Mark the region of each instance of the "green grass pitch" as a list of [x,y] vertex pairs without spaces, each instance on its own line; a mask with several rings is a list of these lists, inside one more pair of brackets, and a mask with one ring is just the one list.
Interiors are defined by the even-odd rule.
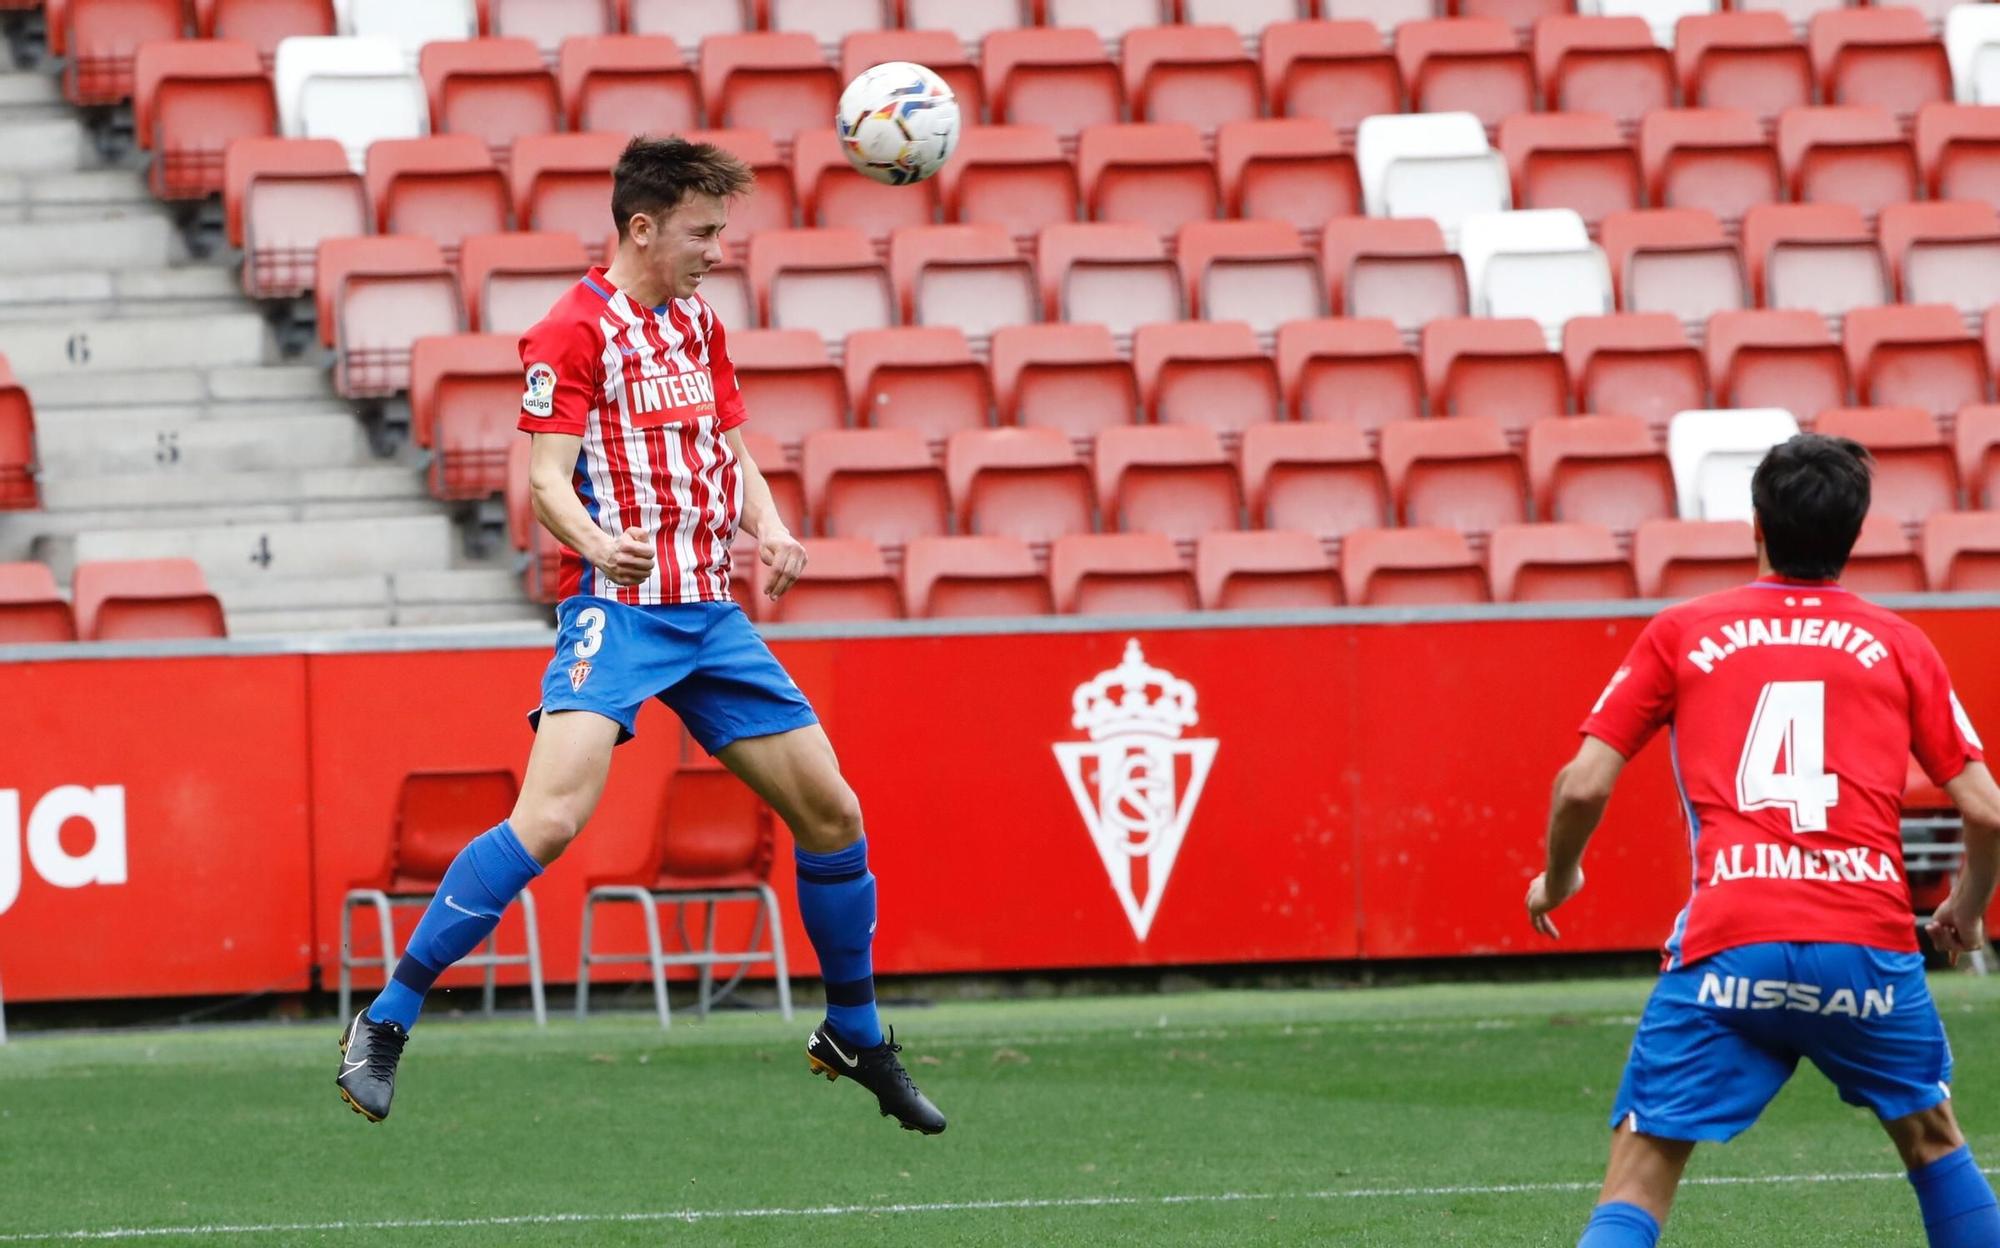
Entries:
[[[813,1019],[727,1013],[662,1032],[638,1014],[529,1025],[432,1019],[412,1039],[392,1119],[373,1127],[347,1110],[334,1089],[337,1022],[100,1035],[20,1035],[0,1052],[0,1243],[544,1245],[1481,1245],[1573,1245],[1601,1175],[1609,1104],[1646,980],[1318,991],[1242,992],[969,1004],[892,1011],[914,1073],[952,1117],[949,1132],[931,1140],[895,1129],[858,1087],[811,1078],[801,1048]],[[1915,1204],[1881,1132],[1808,1068],[1746,1138],[1698,1152],[1666,1245],[1920,1245]],[[1961,1061],[1959,1109],[1984,1162],[2000,1160],[2000,982],[1951,973],[1933,980]]]

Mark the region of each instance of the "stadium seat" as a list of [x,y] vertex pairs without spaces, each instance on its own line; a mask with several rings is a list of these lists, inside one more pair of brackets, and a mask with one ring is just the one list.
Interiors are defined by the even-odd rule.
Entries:
[[1563,352],[1579,411],[1628,414],[1662,430],[1673,412],[1708,406],[1707,365],[1676,317],[1663,313],[1635,313],[1596,317],[1575,317],[1565,325]]
[[1211,321],[1243,321],[1260,334],[1273,335],[1283,322],[1324,316],[1327,289],[1315,256],[1304,248],[1296,230],[1283,220],[1191,221],[1180,230],[1175,254],[1186,286],[1187,305],[1194,316]]
[[429,0],[417,5],[405,0],[343,0],[344,28],[356,37],[388,39],[398,46],[407,70],[416,70],[421,49],[432,42],[466,40],[478,37],[480,20],[473,0]]
[[[1958,104],[1931,104],[1920,110],[1915,123],[1915,145],[1928,196],[1933,199],[1970,200],[2000,206],[2000,112],[1990,107]],[[2000,75],[2000,57],[1995,58],[1995,72]]]
[[1744,520],[1655,520],[1642,524],[1633,537],[1633,562],[1642,598],[1684,599],[1743,585],[1757,577],[1757,554],[1750,524]]
[[184,558],[79,562],[73,571],[72,584],[77,639],[88,641],[152,640],[187,638],[222,638],[228,635],[221,602],[212,594],[197,562]]
[[1033,250],[1034,235],[1046,224],[1076,220],[1080,195],[1075,166],[1065,155],[1054,131],[1042,125],[973,126],[962,131],[957,149],[938,176],[946,219],[961,223],[998,225],[1008,232],[1025,255]]
[[760,7],[768,13],[769,28],[775,31],[796,31],[809,34],[822,45],[835,45],[850,31],[879,29],[895,25],[900,5],[890,0],[760,0]]
[[981,59],[984,94],[994,122],[1049,127],[1062,141],[1073,144],[1084,127],[1122,121],[1125,103],[1121,76],[1096,33],[1078,28],[1027,28],[994,30],[983,37]]
[[1115,333],[1129,334],[1140,324],[1178,320],[1185,316],[1184,291],[1178,271],[1166,256],[1160,235],[1148,225],[1125,223],[1057,223],[1042,229],[1037,249],[1037,267],[1043,294],[1045,319],[1104,324]]
[[1470,112],[1370,116],[1361,122],[1357,132],[1356,156],[1369,217],[1431,217],[1448,237],[1454,237],[1463,218],[1476,213],[1502,211],[1511,206],[1511,191],[1504,159],[1491,148],[1481,120]]
[[1968,507],[1977,510],[2000,511],[2000,407],[1989,405],[1974,405],[1959,409],[1954,426],[1954,440],[1960,477]]
[[1915,8],[1895,6],[1828,9],[1815,13],[1810,19],[1808,41],[1823,98],[1828,104],[1881,107],[1893,114],[1906,131],[1921,105],[1953,100],[1953,76],[1944,45],[1932,34],[1929,21]]
[[799,188],[794,184],[792,166],[780,156],[778,145],[769,134],[753,130],[706,130],[685,132],[682,137],[691,142],[710,143],[739,158],[751,167],[755,179],[752,192],[733,201],[729,226],[723,239],[733,260],[740,263],[747,259],[749,243],[756,235],[766,230],[794,228],[798,214]]
[[791,448],[792,459],[787,460],[788,450],[767,434],[747,429],[741,432],[744,449],[759,469],[771,490],[775,507],[787,528],[796,534],[806,531],[808,514],[803,476],[798,467],[796,448]]
[[1918,180],[1914,151],[1888,110],[1871,106],[1829,106],[1789,109],[1779,116],[1776,141],[1790,197],[1801,202],[1853,204],[1871,219],[1886,205],[1916,199]]
[[990,427],[993,402],[987,367],[973,356],[964,333],[952,325],[858,330],[848,336],[845,347],[845,366],[855,422],[864,427],[914,430],[926,438],[934,455],[942,453],[945,440],[958,431]]
[[2000,512],[1937,513],[1923,522],[1922,547],[1931,589],[1937,592],[1971,592],[1992,593],[2000,590]]
[[751,239],[748,273],[760,304],[762,322],[773,328],[810,328],[835,341],[856,330],[888,327],[897,323],[895,301],[888,274],[867,238],[856,230],[818,229],[810,230],[767,230]]
[[476,136],[486,144],[495,163],[505,167],[520,135],[552,133],[562,128],[563,115],[556,80],[544,63],[540,48],[524,38],[490,38],[426,44],[419,55],[419,68],[427,88],[433,132]]
[[1859,402],[1873,406],[1916,406],[1937,415],[1954,412],[1964,405],[1988,402],[1992,391],[1990,366],[1980,341],[1967,329],[1957,309],[1947,305],[1929,304],[1854,309],[1844,320],[1844,343]]
[[1550,111],[1605,114],[1628,136],[1635,133],[1641,116],[1656,108],[1672,108],[1677,101],[1676,78],[1671,51],[1655,43],[1646,22],[1636,16],[1569,16],[1559,8],[1534,22],[1532,41],[1536,73],[1541,89],[1543,106]]
[[2000,102],[2000,15],[1984,11],[1975,4],[1954,4],[1945,16],[1944,39],[1954,82],[1954,98],[1961,104],[1982,105]]
[[1966,314],[1980,313],[1992,300],[1994,291],[2000,288],[2000,216],[1991,204],[1972,200],[1887,205],[1878,220],[1881,245],[1892,270],[1898,302],[1950,304]]
[[[509,175],[514,209],[519,230],[575,233],[589,247],[602,236],[607,224],[616,225],[609,210],[612,171],[628,139],[620,134],[523,135],[515,144]],[[592,256],[608,262],[608,257]]]
[[466,237],[459,259],[463,302],[472,332],[518,334],[540,321],[589,268],[588,256],[580,241],[572,234],[511,233]]
[[488,29],[493,36],[525,39],[531,42],[544,62],[551,66],[557,66],[563,46],[572,41],[586,41],[612,36],[620,27],[620,6],[608,0],[593,3],[583,0],[482,0],[482,7],[488,9]]
[[71,103],[83,106],[115,105],[132,98],[135,90],[135,56],[145,44],[179,39],[184,32],[184,17],[181,0],[70,0],[66,14],[50,14],[50,26],[65,29],[64,48],[51,50],[68,55],[62,78],[64,95]]
[[1138,383],[1130,362],[1118,355],[1109,327],[1088,323],[1017,325],[997,330],[992,337],[990,362],[1001,423],[1058,430],[1073,440],[1086,455],[1100,431],[1132,424],[1138,413]]
[[913,539],[908,545],[904,570],[905,611],[910,618],[982,618],[1053,614],[1054,602],[1048,575],[1039,567],[1026,541],[1006,536],[957,536]]
[[1330,123],[1316,118],[1281,118],[1226,122],[1217,130],[1215,146],[1226,214],[1233,218],[1286,222],[1314,242],[1325,222],[1333,217],[1359,215],[1363,205],[1358,172],[1353,159]]
[[1175,322],[1144,325],[1135,330],[1132,355],[1145,411],[1155,423],[1199,425],[1222,434],[1227,449],[1247,425],[1279,419],[1281,400],[1278,373],[1271,359],[1260,350],[1253,328],[1241,321]]
[[1631,312],[1665,312],[1685,322],[1701,322],[1717,312],[1737,310],[1752,305],[1740,254],[1714,214],[1702,209],[1669,208],[1608,215],[1599,229],[1621,311]]
[[749,0],[626,0],[627,28],[633,34],[672,36],[686,49],[694,49],[710,36],[736,34],[756,30],[758,15]]
[[701,128],[702,116],[698,83],[678,43],[666,35],[607,35],[600,37],[573,37],[562,43],[558,69],[562,99],[568,128],[578,132],[679,133]]
[[1288,408],[1298,421],[1351,423],[1358,431],[1373,432],[1391,420],[1415,419],[1425,412],[1425,384],[1417,356],[1406,346],[1395,323],[1385,318],[1331,318],[1287,323],[1277,331],[1276,358]]
[[1675,480],[1670,464],[1644,422],[1635,416],[1589,415],[1574,417],[1547,417],[1532,424],[1526,438],[1526,461],[1538,515],[1542,520],[1596,525],[1619,534],[1629,534],[1646,520],[1670,518],[1678,514]]
[[934,179],[907,186],[891,186],[867,177],[852,166],[843,151],[839,137],[830,127],[800,131],[794,140],[792,181],[798,196],[803,223],[809,227],[830,227],[859,230],[884,254],[892,231],[930,225],[937,215],[938,189]]
[[1386,41],[1396,27],[1406,21],[1431,19],[1443,16],[1448,6],[1429,0],[1320,0],[1322,10],[1326,18],[1333,20],[1365,19],[1378,29],[1380,38]]
[[1629,599],[1638,595],[1632,565],[1609,529],[1593,524],[1545,523],[1501,527],[1492,533],[1487,554],[1494,599],[1501,602],[1563,602]]
[[1842,0],[1743,0],[1736,7],[1751,11],[1768,10],[1778,12],[1796,27],[1804,28],[1815,13],[1825,9],[1840,7]]
[[1423,364],[1431,412],[1441,415],[1475,415],[1494,419],[1517,447],[1529,424],[1540,418],[1568,412],[1570,405],[1569,373],[1561,356],[1548,349],[1540,326],[1529,318],[1442,318],[1425,325],[1421,335]]
[[1799,422],[1808,422],[1821,410],[1848,404],[1852,391],[1846,356],[1829,335],[1824,318],[1808,310],[1748,310],[1717,313],[1708,323],[1706,346],[1710,382],[1715,403],[1732,408],[1779,407],[1789,411]]
[[1957,458],[1929,412],[1916,407],[1834,408],[1819,414],[1814,432],[1852,439],[1867,448],[1875,460],[1872,490],[1872,514],[1882,514],[1902,524],[1913,537],[1924,519],[1933,513],[1958,510],[1960,495]]
[[1006,536],[1046,550],[1048,544],[1064,534],[1091,532],[1095,527],[1095,502],[1090,471],[1065,434],[1055,429],[1031,427],[969,430],[953,435],[946,446],[945,463],[959,533]]
[[353,171],[364,171],[368,146],[378,139],[420,137],[430,129],[424,85],[395,42],[385,38],[297,37],[284,40],[277,51],[274,74],[281,133],[290,138],[333,138],[341,143]]
[[801,462],[814,535],[866,539],[882,546],[899,547],[914,537],[947,535],[950,530],[950,503],[945,475],[934,462],[921,433],[905,429],[845,429],[811,433],[804,438]]
[[326,37],[336,35],[336,18],[333,0],[216,0],[196,8],[202,38],[244,41],[256,48],[267,74],[275,65],[277,47],[286,37]]
[[1712,13],[1722,6],[1719,0],[1580,0],[1579,11],[1606,16],[1638,16],[1647,22],[1656,42],[1664,48],[1675,44],[1676,23],[1686,17]]
[[1181,0],[1184,19],[1192,23],[1217,23],[1230,25],[1237,33],[1247,39],[1265,34],[1271,26],[1311,16],[1315,7],[1312,0]]
[[1573,316],[1606,315],[1616,307],[1606,255],[1592,243],[1583,219],[1570,209],[1533,209],[1467,216],[1462,223],[1458,249],[1466,267],[1473,315],[1492,317],[1530,317],[1537,321],[1550,342],[1559,342],[1564,323]]
[[1211,532],[1198,539],[1194,566],[1204,610],[1277,610],[1328,608],[1342,605],[1341,586],[1317,536],[1287,529],[1243,532]]
[[230,242],[243,251],[242,286],[252,298],[290,298],[314,288],[317,248],[323,240],[369,233],[370,219],[363,180],[351,170],[344,150],[333,139],[251,139],[234,140],[226,151],[224,165],[226,232]]
[[1840,577],[1841,584],[1850,591],[1870,595],[1926,592],[1927,585],[1925,564],[1897,519],[1878,511],[1871,511],[1864,519],[1859,535]]
[[335,391],[347,398],[383,397],[408,389],[410,346],[418,338],[459,333],[464,329],[458,282],[433,239],[411,236],[328,239],[319,244],[316,300],[322,345],[335,348]]
[[1648,201],[1656,207],[1690,207],[1710,211],[1725,222],[1738,222],[1752,205],[1784,201],[1786,183],[1776,153],[1757,118],[1746,110],[1729,108],[1658,109],[1641,120],[1640,153],[1648,184]]
[[224,190],[224,150],[236,138],[272,135],[277,127],[275,102],[257,50],[249,43],[226,40],[176,40],[142,44],[134,58],[134,134],[139,147],[154,153],[148,173],[149,187],[161,199],[201,199]]
[[1401,523],[1411,526],[1441,526],[1481,535],[1503,524],[1526,523],[1529,519],[1526,476],[1520,456],[1510,447],[1499,423],[1485,416],[1462,416],[1390,423],[1380,431],[1380,454]]
[[1383,33],[1371,20],[1283,21],[1265,28],[1260,45],[1260,65],[1271,113],[1277,117],[1320,120],[1332,126],[1345,139],[1351,142],[1361,121],[1370,115],[1403,113],[1405,100],[1402,76],[1395,57],[1383,45]]
[[1429,606],[1478,604],[1491,601],[1488,574],[1461,532],[1447,528],[1360,529],[1346,536],[1341,551],[1341,571],[1347,603],[1358,606]]
[[0,645],[59,644],[77,640],[76,621],[69,603],[60,596],[52,572],[46,564],[38,562],[0,563]]
[[26,390],[15,377],[5,356],[0,354],[0,510],[35,510],[40,504],[33,405]]
[[1196,580],[1183,563],[1171,538],[1155,533],[1070,534],[1056,539],[1051,549],[1050,572],[1057,610],[1063,614],[1096,615],[1146,613],[1175,613],[1199,609]]
[[509,334],[473,334],[419,339],[412,345],[410,367],[411,434],[413,443],[432,449],[429,471],[432,496],[444,500],[474,500],[505,492],[508,449],[520,436],[517,430],[522,370],[516,337]]
[[448,265],[456,267],[462,242],[467,236],[502,233],[510,229],[509,195],[506,181],[494,164],[485,141],[472,135],[459,134],[378,141],[369,148],[366,179],[376,230],[383,235],[417,235],[436,240]]
[[1673,44],[1684,99],[1689,106],[1749,111],[1765,128],[1773,128],[1781,111],[1814,103],[1815,83],[1811,60],[1804,45],[1795,37],[1790,22],[1776,12],[1761,10],[1690,15],[1679,19]]
[[1238,474],[1214,431],[1194,426],[1142,426],[1106,429],[1098,436],[1095,465],[1097,490],[1106,529],[1164,534],[1191,552],[1195,539],[1209,531],[1241,528],[1242,501]]
[[1757,304],[1771,308],[1803,308],[1829,317],[1842,315],[1856,307],[1878,306],[1891,300],[1893,289],[1886,264],[1860,209],[1845,203],[1760,204],[1749,209],[1742,226],[1742,244]]
[[1004,228],[997,225],[962,224],[902,228],[890,236],[890,268],[905,324],[953,325],[976,337],[989,336],[1003,326],[1031,323],[1039,319],[1042,299],[1032,266],[1020,255]]
[[1489,132],[1510,114],[1533,111],[1536,100],[1534,66],[1507,23],[1495,19],[1463,17],[1447,19],[1407,21],[1396,27],[1392,43],[1413,109],[1420,113],[1471,112]]
[[1384,470],[1357,425],[1325,422],[1285,422],[1251,426],[1244,431],[1240,447],[1240,464],[1251,523],[1254,528],[1307,532],[1323,543],[1336,543],[1356,529],[1381,527],[1392,523],[1390,495]]
[[712,35],[702,40],[699,51],[702,92],[711,124],[726,128],[764,131],[782,146],[789,143],[798,131],[823,128],[835,113],[842,84],[823,58],[815,38],[802,32],[769,32]]
[[1372,216],[1329,220],[1321,238],[1321,270],[1329,285],[1329,307],[1335,314],[1358,318],[1377,317],[1388,319],[1400,329],[1414,329],[1438,317],[1468,315],[1469,293],[1464,262],[1446,247],[1445,236],[1436,221],[1423,218],[1376,219]]
[[[818,536],[806,540],[807,570],[788,592],[767,607],[767,619],[774,623],[816,623],[904,618],[902,589],[875,541],[863,538]],[[759,564],[759,580],[764,575]]]
[[1522,208],[1567,208],[1577,212],[1593,232],[1610,213],[1636,210],[1643,201],[1643,183],[1635,148],[1621,136],[1611,116],[1599,113],[1518,114],[1501,122],[1498,143],[1512,178],[1513,201]]
[[1221,200],[1216,171],[1194,126],[1182,124],[1089,125],[1081,133],[1078,150],[1079,174],[1091,220],[1111,222],[1137,222],[1149,225],[1164,238],[1173,235],[1187,222],[1215,218]]
[[822,430],[843,428],[848,422],[848,388],[844,372],[829,360],[825,340],[811,329],[752,329],[729,332],[728,349],[755,428],[780,443],[789,462],[796,463],[804,437]]
[[1264,114],[1263,82],[1258,67],[1245,50],[1240,34],[1226,24],[1144,26],[1123,34],[1120,57],[1125,92],[1134,121],[1189,124],[1210,132],[1223,123],[1257,118]]
[[1029,0],[904,0],[905,26],[912,30],[944,30],[954,35],[967,47],[976,46],[990,33],[1035,25],[1035,15]]
[[1748,520],[1752,518],[1751,477],[1769,449],[1799,433],[1799,425],[1790,412],[1780,408],[1714,409],[1676,413],[1668,426],[1668,455],[1674,475],[1679,517],[1688,520]]
[[1448,8],[1453,15],[1504,21],[1523,42],[1531,35],[1539,20],[1546,17],[1570,15],[1576,12],[1576,0],[1459,0]]
[[1049,26],[1087,28],[1108,44],[1115,43],[1133,30],[1171,22],[1176,14],[1174,0],[1041,0]]

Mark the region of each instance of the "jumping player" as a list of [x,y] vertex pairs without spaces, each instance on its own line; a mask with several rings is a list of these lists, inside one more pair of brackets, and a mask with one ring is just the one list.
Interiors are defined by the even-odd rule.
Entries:
[[373,1122],[389,1114],[398,1059],[436,976],[483,942],[513,898],[575,839],[603,793],[614,747],[633,736],[639,706],[656,696],[673,709],[696,739],[778,812],[795,837],[799,912],[822,965],[829,1011],[805,1046],[811,1067],[831,1080],[845,1074],[875,1094],[883,1114],[927,1135],[943,1131],[947,1120],[910,1080],[876,1014],[871,955],[877,903],[859,808],[812,709],[729,595],[730,551],[739,527],[756,539],[773,599],[793,585],[807,561],[737,431],[747,417],[719,320],[697,291],[707,270],[720,263],[729,206],[752,182],[748,165],[711,145],[641,136],[627,146],[615,170],[612,206],[620,241],[610,267],[593,268],[520,342],[526,381],[519,427],[532,435],[531,488],[537,518],[564,545],[556,651],[531,720],[536,732],[520,797],[509,818],[472,841],[452,863],[382,994],[347,1024],[338,1084],[345,1101]]
[[1670,607],[1650,621],[1582,726],[1581,749],[1555,780],[1546,871],[1531,882],[1526,905],[1536,930],[1557,938],[1550,913],[1583,887],[1580,859],[1624,765],[1665,725],[1691,840],[1694,888],[1665,945],[1663,974],[1640,1021],[1610,1122],[1614,1131],[1605,1186],[1578,1248],[1652,1248],[1696,1141],[1731,1139],[1751,1125],[1804,1057],[1820,1068],[1847,1102],[1874,1111],[1903,1159],[1933,1248],[2000,1247],[2000,1210],[1956,1123],[1949,1098],[1952,1061],[1942,1023],[1927,990],[1902,867],[1899,813],[1909,756],[1947,792],[1963,816],[1965,862],[1927,932],[1951,956],[1978,948],[2000,865],[2000,795],[1938,653],[1920,630],[1836,584],[1869,506],[1871,465],[1864,449],[1849,440],[1801,434],[1768,452],[1751,486],[1762,575],[1754,583]]

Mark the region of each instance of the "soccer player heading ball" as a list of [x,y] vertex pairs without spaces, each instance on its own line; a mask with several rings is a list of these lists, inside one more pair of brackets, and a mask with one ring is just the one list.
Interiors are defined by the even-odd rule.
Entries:
[[737,431],[747,417],[719,320],[697,291],[706,272],[723,261],[721,237],[732,202],[753,180],[747,164],[711,145],[643,137],[629,143],[615,170],[612,206],[620,243],[609,267],[592,268],[520,341],[525,384],[519,427],[532,435],[531,488],[536,516],[564,546],[556,654],[544,678],[524,785],[511,817],[471,841],[450,866],[383,993],[347,1024],[338,1084],[346,1102],[374,1122],[389,1114],[397,1062],[432,983],[494,931],[503,910],[577,836],[605,788],[614,747],[632,737],[638,708],[656,696],[674,710],[695,738],[778,812],[797,841],[798,908],[823,970],[829,1013],[805,1045],[811,1068],[832,1080],[844,1074],[876,1094],[883,1114],[927,1135],[944,1131],[946,1119],[908,1077],[877,1017],[870,957],[877,902],[859,808],[812,709],[730,596],[731,548],[739,527],[756,539],[773,599],[793,585],[807,562]]
[[1583,886],[1580,858],[1626,761],[1667,725],[1694,858],[1693,891],[1665,946],[1663,974],[1641,1019],[1612,1115],[1613,1139],[1605,1187],[1578,1248],[1652,1248],[1696,1141],[1732,1139],[1752,1124],[1804,1057],[1820,1068],[1847,1102],[1875,1112],[1907,1166],[1932,1248],[2000,1247],[2000,1210],[1958,1127],[1950,1103],[1951,1052],[1925,980],[1901,863],[1900,803],[1910,756],[1948,793],[1964,818],[1964,866],[1927,932],[1949,954],[1978,949],[2000,866],[2000,795],[1938,653],[1920,630],[1836,584],[1870,504],[1870,459],[1856,442],[1802,434],[1770,450],[1752,483],[1762,577],[1749,585],[1675,605],[1651,620],[1582,726],[1583,745],[1555,782],[1546,872],[1531,883],[1526,904],[1536,930],[1557,937],[1550,914]]

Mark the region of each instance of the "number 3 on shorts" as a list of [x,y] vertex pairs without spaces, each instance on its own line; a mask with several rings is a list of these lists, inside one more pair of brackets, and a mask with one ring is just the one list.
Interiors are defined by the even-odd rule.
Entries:
[[604,640],[603,633],[606,622],[606,612],[601,608],[593,606],[585,609],[577,615],[575,623],[584,630],[584,636],[575,643],[573,650],[578,658],[587,659],[595,655],[600,649]]

